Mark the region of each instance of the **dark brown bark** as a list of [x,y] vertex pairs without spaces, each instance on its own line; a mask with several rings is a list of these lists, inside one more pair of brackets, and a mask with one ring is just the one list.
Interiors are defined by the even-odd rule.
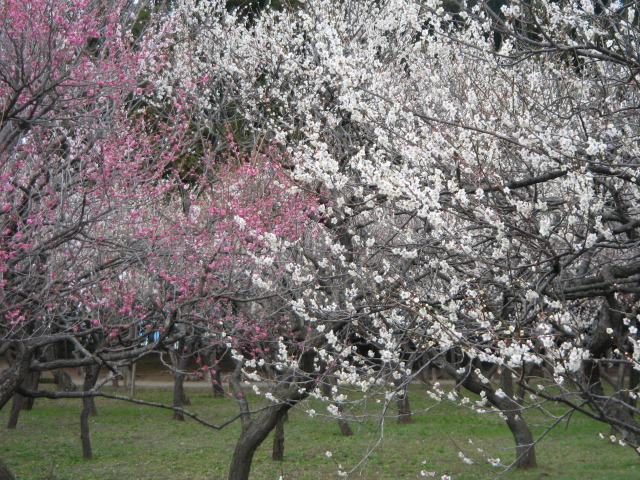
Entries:
[[15,480],[15,478],[12,473],[4,463],[0,460],[0,480]]
[[332,398],[333,394],[332,390],[334,385],[336,384],[335,378],[333,375],[328,374],[325,376],[325,380],[322,384],[321,387],[321,391],[323,396],[328,398]]
[[[640,445],[640,424],[635,419],[632,411],[629,407],[628,398],[626,392],[619,392],[612,396],[606,394],[601,383],[600,367],[599,362],[591,360],[583,361],[582,377],[579,382],[583,391],[583,396],[588,402],[591,409],[600,416],[601,420],[610,424],[616,433],[630,444]],[[621,338],[620,333],[624,328],[624,309],[614,295],[608,295],[606,299],[608,306],[593,322],[590,335],[587,340],[587,346],[593,359],[599,359],[606,358],[608,349],[614,345],[613,338],[606,330],[612,327],[619,342]]]
[[589,360],[584,362],[584,380],[585,396],[588,401],[592,409],[603,417],[603,420],[610,424],[617,435],[621,437],[630,444],[636,445],[640,445],[640,424],[635,419],[624,394],[616,394],[611,397],[606,395],[601,383],[599,368],[597,362]]
[[212,394],[213,398],[221,398],[225,397],[225,391],[222,382],[221,372],[220,372],[219,368],[212,368],[210,372],[211,376],[212,386]]
[[[54,382],[58,387],[60,391],[77,391],[77,386],[73,381],[71,377],[65,370],[61,369],[54,369],[50,371],[54,377]],[[50,362],[55,361],[55,350],[54,346],[50,346],[44,349],[44,357],[46,362]]]
[[516,445],[516,456],[515,467],[518,469],[528,469],[537,467],[537,462],[533,436],[528,426],[519,413],[508,413],[506,422],[514,438]]
[[[251,419],[248,402],[242,391],[240,382],[242,369],[242,364],[237,362],[236,369],[229,379],[230,385],[236,397],[241,413],[242,432],[235,448],[230,467],[228,480],[249,480],[249,476],[253,458],[256,450],[292,406],[307,398],[308,392],[314,390],[316,383],[312,377],[287,377],[286,382],[282,381],[273,392],[273,396],[279,403],[273,404],[261,411],[257,418]],[[303,372],[313,372],[315,354],[313,349],[309,349],[301,355],[299,364]]]
[[4,407],[13,396],[15,391],[20,385],[29,372],[29,366],[32,354],[30,350],[21,342],[15,342],[15,357],[10,367],[0,374],[0,410]]
[[397,399],[398,413],[398,424],[409,424],[413,423],[412,415],[410,407],[409,402],[408,394],[404,393],[405,394],[399,394]]
[[402,394],[398,394],[397,398],[398,416],[398,424],[409,424],[413,423],[412,415],[409,400],[408,394],[406,392]]
[[77,385],[73,381],[71,377],[67,372],[62,369],[57,369],[52,371],[54,378],[54,382],[58,387],[60,391],[77,391]]
[[[82,406],[83,406],[80,417],[81,435],[81,441],[83,453],[83,457],[86,461],[92,459],[92,449],[90,437],[89,422],[89,417],[97,415],[97,409],[95,403],[95,399],[92,397],[87,397],[82,399]],[[83,391],[90,391],[95,385],[97,381],[100,369],[99,365],[85,367],[85,376],[83,386]]]
[[90,407],[89,403],[87,402],[88,398],[84,398],[82,404],[83,406],[80,418],[81,438],[81,442],[83,454],[83,459],[88,460],[92,459],[92,449],[90,437],[89,421]]
[[415,367],[418,368],[418,374],[417,378],[425,385],[430,386],[431,384],[430,374],[432,369],[428,358],[421,356],[415,363]]
[[137,363],[134,362],[129,368],[129,385],[130,395],[132,398],[135,397],[136,381],[136,375]]
[[[344,416],[344,405],[340,402],[336,402],[333,404],[337,407],[338,413],[338,425],[343,436],[352,436],[353,432],[348,422]],[[327,374],[325,378],[325,382],[322,385],[322,392],[324,397],[331,398],[334,396],[334,390],[337,394],[337,388],[338,384],[337,379],[334,375]]]
[[[28,399],[16,392],[12,397],[12,407],[9,416],[7,426],[8,429],[13,429],[17,428],[20,411],[24,409],[27,410],[31,409],[24,406],[32,407],[34,399]],[[39,372],[31,372],[29,373],[24,373],[20,383],[16,382],[16,387],[25,386],[28,388],[34,385],[34,381],[36,389],[39,382],[40,374]],[[16,357],[12,366],[9,371],[15,366],[19,366],[18,362],[23,361],[28,365],[27,359],[21,358],[21,354],[19,348],[16,351]]]
[[213,398],[221,398],[225,397],[225,391],[223,385],[222,386],[221,370],[219,366],[218,350],[214,347],[208,355],[209,362],[208,365],[211,378],[212,388],[212,394]]
[[238,441],[232,458],[228,480],[249,480],[250,471],[254,454],[257,449],[267,437],[291,406],[287,404],[282,404],[278,405],[274,405],[266,409],[244,429]]
[[18,393],[14,393],[13,397],[12,406],[9,416],[7,427],[9,429],[16,429],[17,427],[20,412],[24,406],[25,397]]
[[288,419],[288,412],[282,416],[276,424],[274,432],[274,439],[273,444],[272,459],[275,461],[284,461],[284,449],[285,441],[284,428],[284,424]]
[[[31,372],[23,382],[22,385],[25,388],[29,390],[37,390],[39,385],[41,376],[41,372]],[[25,397],[23,402],[22,409],[28,411],[33,409],[35,398],[31,397]]]
[[399,424],[409,424],[413,423],[413,420],[409,401],[408,390],[408,379],[399,378],[394,380],[394,384],[397,388],[401,389],[397,395],[398,421]]
[[338,410],[338,423],[342,436],[353,436],[353,432],[348,421],[346,419],[344,415],[344,407],[343,403],[336,403]]
[[487,383],[481,382],[473,372],[458,373],[458,368],[447,361],[436,353],[433,357],[434,362],[460,385],[472,392],[479,395],[483,391],[488,401],[505,415],[507,425],[513,435],[516,446],[516,459],[514,464],[517,469],[529,469],[537,466],[535,447],[532,433],[521,415],[522,407],[514,400],[511,370],[503,369],[501,376],[501,385],[504,395],[497,395],[495,390]]
[[[638,290],[628,282],[624,282],[621,280],[629,279],[640,274],[640,261],[623,265],[613,265],[605,269],[604,274],[576,279],[562,284],[562,288],[557,291],[550,290],[543,292],[553,298],[561,298],[564,300],[572,300],[605,296],[610,296],[619,291],[628,294],[630,289],[634,294]],[[629,225],[623,225],[614,230],[613,233],[626,231],[630,229],[638,227],[638,223],[636,219]]]
[[[183,407],[184,393],[184,381],[185,375],[184,373],[176,372],[174,375],[174,383],[173,400],[172,404],[174,407],[181,408]],[[184,421],[184,415],[180,412],[174,411],[172,419],[178,421]]]
[[624,381],[627,374],[627,365],[623,364],[621,364],[618,369],[618,372],[616,384],[613,386],[615,387],[617,391],[624,389]]
[[[183,408],[184,404],[189,405],[190,403],[184,392],[184,383],[190,355],[185,353],[182,347],[182,342],[180,342],[180,348],[178,352],[171,354],[172,362],[176,370],[174,374],[173,406],[179,408]],[[171,419],[178,421],[184,421],[184,416],[181,412],[175,411]]]
[[532,362],[527,362],[524,367],[524,370],[522,374],[522,381],[519,386],[517,391],[516,398],[517,402],[522,405],[523,400],[525,395],[525,390],[524,386],[529,380],[535,368],[536,364]]
[[528,426],[523,419],[519,410],[520,404],[514,396],[514,389],[513,385],[512,372],[507,369],[503,369],[500,376],[502,390],[506,394],[505,398],[498,397],[494,399],[503,405],[497,407],[502,409],[507,418],[506,422],[514,438],[516,445],[516,456],[515,467],[518,469],[528,469],[537,467],[537,462],[533,436]]
[[[239,362],[234,372],[229,379],[230,385],[238,401],[241,413],[242,431],[237,443],[232,459],[229,472],[228,480],[249,480],[249,476],[253,458],[256,450],[276,426],[280,420],[289,410],[292,406],[303,400],[308,396],[307,392],[315,388],[315,382],[310,378],[288,378],[286,383],[280,383],[273,393],[274,399],[279,399],[279,403],[273,404],[263,410],[255,419],[251,419],[248,403],[242,389],[240,382],[242,369]],[[308,351],[302,355],[300,365],[306,371],[313,369],[313,351]]]

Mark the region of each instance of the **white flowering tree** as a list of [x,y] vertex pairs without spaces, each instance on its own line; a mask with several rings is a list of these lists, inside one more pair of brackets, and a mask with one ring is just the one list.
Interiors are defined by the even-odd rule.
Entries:
[[[634,80],[637,69],[635,4],[605,4],[588,1],[562,4],[540,1],[507,4],[392,0],[350,3],[308,1],[296,8],[267,9],[249,21],[227,12],[221,2],[177,2],[176,13],[194,40],[177,46],[171,69],[162,71],[166,89],[196,91],[201,101],[197,114],[209,119],[223,100],[246,131],[252,149],[274,142],[289,156],[294,175],[320,197],[323,208],[316,218],[325,228],[325,236],[297,258],[294,270],[311,285],[291,306],[300,321],[317,372],[328,365],[340,379],[367,391],[393,370],[392,391],[401,395],[416,371],[411,362],[420,358],[446,371],[456,382],[483,397],[475,409],[496,409],[503,414],[517,442],[517,467],[535,466],[534,441],[521,413],[531,402],[523,397],[536,367],[564,391],[560,396],[540,392],[536,398],[560,401],[614,427],[626,443],[640,446],[640,428],[634,419],[639,347],[636,338],[636,307],[640,266],[637,260],[637,87]],[[605,395],[600,381],[603,364],[620,364],[615,395]],[[284,339],[278,362],[296,372],[299,359]],[[492,366],[500,371],[500,383],[495,385],[485,372]],[[571,401],[568,392],[578,393],[579,403]],[[368,346],[354,353],[354,342]]]

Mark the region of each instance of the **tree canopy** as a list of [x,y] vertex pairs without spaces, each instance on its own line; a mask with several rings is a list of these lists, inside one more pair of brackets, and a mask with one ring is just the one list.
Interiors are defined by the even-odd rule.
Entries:
[[[1,376],[1,407],[16,393],[38,395],[20,386],[27,372],[69,365],[105,365],[114,374],[141,356],[190,339],[194,356],[211,347],[227,349],[237,366],[231,382],[244,426],[228,478],[247,479],[253,452],[291,407],[311,395],[327,400],[337,418],[349,403],[349,391],[386,392],[388,402],[405,399],[407,385],[427,367],[436,367],[484,400],[470,405],[465,397],[448,398],[462,407],[501,413],[515,437],[517,467],[536,466],[534,441],[522,412],[552,400],[611,425],[623,442],[640,449],[640,425],[635,418],[640,364],[637,306],[640,299],[638,129],[638,2],[477,2],[425,0],[304,1],[243,10],[221,1],[177,0],[139,15],[142,5],[82,0],[6,0],[0,7],[0,111],[1,213],[0,353],[13,355],[12,366]],[[257,379],[269,376],[276,386],[265,395],[270,405],[254,416],[242,394],[241,377]],[[42,350],[63,340],[74,343],[77,357],[43,361]],[[600,367],[608,362],[620,365],[613,394],[603,388]],[[533,370],[562,391],[558,396],[533,388]],[[434,386],[432,396],[448,397]],[[328,396],[321,385],[335,386]]]

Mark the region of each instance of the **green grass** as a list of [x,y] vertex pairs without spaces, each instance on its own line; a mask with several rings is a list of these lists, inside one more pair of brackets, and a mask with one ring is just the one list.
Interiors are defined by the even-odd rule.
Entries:
[[[15,473],[18,480],[121,480],[217,480],[226,478],[228,466],[239,431],[239,424],[234,424],[221,431],[212,430],[189,420],[182,422],[171,421],[171,412],[107,399],[96,399],[100,415],[90,420],[94,460],[82,461],[79,437],[80,400],[38,400],[33,410],[21,412],[18,430],[5,430],[9,406],[0,412],[1,429],[0,456]],[[494,479],[501,469],[490,469],[485,459],[499,457],[505,463],[513,458],[512,438],[503,421],[494,414],[481,415],[442,403],[426,413],[415,414],[415,424],[398,426],[392,417],[385,422],[382,441],[352,478],[387,480],[420,478],[420,470],[435,472],[437,480],[446,473],[456,480]],[[319,417],[311,418],[300,410],[293,410],[286,426],[285,462],[271,461],[271,438],[267,439],[256,455],[252,470],[252,479],[318,480],[337,478],[338,462],[346,469],[354,467],[381,436],[381,430],[373,417],[363,424],[354,424],[355,437],[341,437],[335,420]],[[640,478],[640,461],[633,450],[615,445],[599,438],[598,433],[609,434],[609,428],[577,414],[544,437],[537,449],[539,468],[528,472],[509,471],[503,478],[519,480],[560,479],[597,479],[635,480]],[[188,390],[193,405],[188,408],[213,423],[219,423],[237,413],[237,406],[232,399],[211,399],[209,389]],[[138,389],[137,397],[155,401],[170,402],[171,390]],[[422,387],[415,385],[410,394],[414,411],[432,406]],[[549,424],[550,420],[532,411],[526,416],[531,424]],[[459,450],[478,463],[469,467],[458,458]],[[314,402],[311,406],[319,413],[326,411],[323,404]],[[534,427],[537,436],[544,432],[544,427]],[[324,454],[329,450],[334,454],[332,460]],[[258,402],[251,396],[252,407]]]

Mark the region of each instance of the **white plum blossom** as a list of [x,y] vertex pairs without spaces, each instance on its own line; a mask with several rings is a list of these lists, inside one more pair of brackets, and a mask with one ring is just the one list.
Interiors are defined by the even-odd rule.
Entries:
[[[433,368],[447,369],[465,389],[478,382],[483,390],[477,403],[435,385],[427,394],[488,412],[511,400],[480,364],[502,369],[496,375],[508,375],[535,366],[545,371],[541,392],[549,385],[569,391],[584,380],[585,363],[593,359],[593,342],[615,331],[599,320],[614,312],[627,316],[621,334],[630,351],[616,354],[640,369],[636,308],[630,298],[637,294],[638,250],[640,175],[637,120],[638,88],[627,79],[638,63],[633,53],[638,30],[632,8],[605,7],[596,15],[592,1],[566,5],[540,0],[525,8],[516,1],[502,7],[500,16],[485,2],[461,3],[455,18],[445,2],[411,0],[343,2],[335,0],[308,0],[297,8],[266,8],[248,22],[239,12],[228,12],[221,1],[177,0],[170,22],[181,39],[154,79],[160,88],[147,99],[156,106],[172,103],[182,91],[197,98],[188,118],[217,132],[236,124],[239,147],[248,152],[270,151],[266,161],[282,161],[297,187],[318,197],[311,216],[314,234],[295,236],[256,231],[247,212],[229,212],[244,245],[257,241],[270,253],[248,252],[254,270],[243,277],[250,314],[273,312],[273,347],[265,361],[286,376],[322,376],[329,364],[342,389],[375,394],[390,404],[404,388],[392,384],[416,377],[416,359],[431,360]],[[521,34],[533,15],[543,34],[536,40]],[[314,372],[300,371],[300,351],[313,352]],[[450,351],[463,358],[458,365],[446,358]],[[372,347],[366,353],[353,348],[355,343]],[[544,394],[523,400],[543,403]],[[337,406],[329,404],[328,413],[338,417]],[[489,458],[491,466],[500,466],[500,459]],[[345,394],[346,404],[360,397]],[[229,337],[248,333],[240,328]],[[233,110],[233,122],[223,116]],[[384,375],[372,365],[384,365]],[[571,51],[576,64],[565,59]]]

